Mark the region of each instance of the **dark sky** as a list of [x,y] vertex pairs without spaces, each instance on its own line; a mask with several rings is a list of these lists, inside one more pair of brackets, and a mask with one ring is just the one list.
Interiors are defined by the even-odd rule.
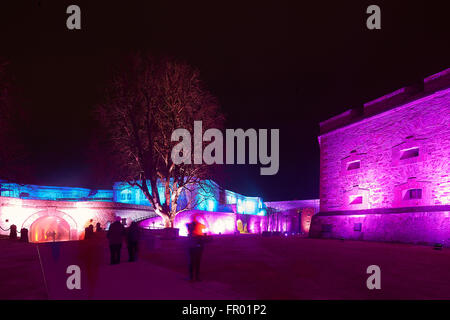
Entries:
[[[93,1],[36,1],[2,1],[0,5],[0,55],[9,59],[27,111],[32,117],[32,124],[22,129],[37,169],[30,182],[53,185],[108,187],[99,185],[88,149],[96,124],[92,116],[92,106],[102,101],[102,94],[115,66],[128,54],[136,50],[145,50],[182,59],[200,69],[202,77],[211,92],[216,95],[227,118],[226,128],[280,128],[280,170],[276,176],[259,176],[259,166],[227,166],[219,179],[225,187],[247,195],[261,195],[266,201],[318,198],[319,168],[318,123],[346,110],[383,95],[450,66],[450,31],[448,14],[443,1],[300,1],[292,2],[274,1],[270,4],[248,1]],[[66,27],[66,7],[72,4],[80,5],[82,15],[82,31],[69,31]],[[372,3],[381,6],[382,30],[367,30],[365,9]]]

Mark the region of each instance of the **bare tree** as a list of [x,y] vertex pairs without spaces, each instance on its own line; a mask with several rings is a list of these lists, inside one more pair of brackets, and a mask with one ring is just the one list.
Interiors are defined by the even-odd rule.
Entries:
[[[184,128],[193,133],[194,120],[202,120],[203,130],[214,127],[221,128],[224,116],[219,111],[217,100],[206,90],[197,70],[184,63],[168,59],[156,59],[148,55],[136,54],[130,58],[124,69],[115,76],[107,92],[105,101],[96,109],[106,136],[118,177],[132,186],[138,186],[154,208],[156,213],[163,218],[165,227],[173,227],[175,216],[182,211],[191,209],[200,201],[205,200],[205,197],[199,197],[197,193],[209,194],[212,186],[207,180],[210,176],[212,167],[204,164],[184,164],[176,165],[172,162],[171,155],[172,148],[175,142],[171,142],[172,132],[178,128]],[[187,202],[180,206],[180,197],[184,192]],[[160,197],[158,185],[162,185],[164,197]]]

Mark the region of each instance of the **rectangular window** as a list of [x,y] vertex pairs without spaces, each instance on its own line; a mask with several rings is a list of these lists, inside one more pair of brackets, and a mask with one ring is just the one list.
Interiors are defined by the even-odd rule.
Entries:
[[362,223],[354,223],[354,231],[361,232],[362,228]]
[[362,195],[358,195],[356,196],[351,196],[350,199],[350,205],[355,205],[364,203],[363,202],[363,197]]
[[353,161],[348,163],[347,166],[347,170],[352,170],[359,169],[360,167],[360,160],[356,160],[358,161]]
[[417,147],[413,147],[415,148],[412,148],[401,150],[400,155],[400,160],[402,160],[417,157],[419,156],[419,148]]
[[421,199],[422,197],[422,189],[410,189],[406,191],[403,198],[405,200],[417,199]]
[[236,197],[233,195],[227,195],[227,204],[236,204]]

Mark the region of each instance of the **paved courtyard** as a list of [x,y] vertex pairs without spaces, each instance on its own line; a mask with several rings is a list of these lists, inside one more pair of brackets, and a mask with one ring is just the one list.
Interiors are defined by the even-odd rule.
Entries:
[[[134,263],[125,262],[127,258],[126,248],[123,248],[121,265],[109,265],[106,239],[96,239],[94,243],[81,248],[79,242],[61,243],[56,254],[50,244],[40,245],[38,251],[35,244],[12,243],[8,240],[0,240],[0,299],[7,299],[220,299],[450,299],[450,249],[434,250],[430,247],[401,244],[332,240],[307,239],[296,237],[279,237],[265,238],[256,235],[216,236],[205,248],[201,269],[202,282],[192,283],[187,281],[187,260],[186,245],[183,239],[157,241],[155,246],[143,244],[139,261]],[[84,273],[86,248],[95,247],[96,258],[89,260],[88,290],[76,296],[66,290],[65,281],[68,276],[65,272],[67,264],[80,264]],[[381,269],[381,290],[368,290],[366,286],[366,270],[369,265],[378,265]],[[41,269],[39,255],[43,261],[45,280]],[[60,257],[57,263],[52,262],[55,257]]]

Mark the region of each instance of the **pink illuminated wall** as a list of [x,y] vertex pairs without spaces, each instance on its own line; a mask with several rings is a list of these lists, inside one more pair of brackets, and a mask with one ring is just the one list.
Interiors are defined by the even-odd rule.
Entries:
[[450,247],[450,69],[424,79],[423,87],[407,87],[365,104],[361,113],[348,112],[321,123],[320,150],[320,213],[313,216],[310,232],[311,237],[404,242],[420,244],[431,244],[440,243]]
[[[392,213],[347,215],[341,216],[336,215],[326,216],[314,216],[310,232],[310,236],[314,238],[327,238],[395,242],[400,242],[424,245],[433,245],[437,243],[441,244],[445,246],[450,246],[450,210],[450,206],[446,206],[448,211],[437,211],[429,212],[425,211],[412,212]],[[323,229],[324,224],[330,226],[326,231]]]
[[308,234],[310,227],[312,216],[319,212],[320,203],[319,199],[312,199],[308,200],[300,200],[265,202],[267,207],[276,212],[276,214],[272,214],[269,218],[269,225],[268,227],[269,231],[275,231],[300,233]]
[[113,222],[116,216],[123,217],[129,224],[132,220],[155,215],[152,209],[144,206],[107,202],[73,202],[46,200],[29,200],[5,197],[0,197],[0,234],[9,235],[9,229],[12,224],[16,225],[19,232],[23,227],[29,230],[29,240],[33,242],[38,242],[53,241],[51,234],[54,230],[56,241],[76,240],[83,239],[84,235],[84,229],[90,224],[96,225],[97,221],[101,224],[102,228],[106,228],[109,222]]
[[[324,134],[319,138],[321,151],[320,160],[320,201],[321,211],[356,210],[378,208],[403,207],[421,205],[450,205],[450,89],[445,89],[374,116]],[[422,189],[422,199],[407,199],[406,193],[413,188]]]
[[[192,221],[194,215],[197,217],[198,221],[206,226],[208,234],[234,234],[238,232],[237,225],[237,221],[240,220],[247,225],[247,229],[249,233],[260,233],[265,230],[266,222],[266,217],[262,216],[238,214],[225,212],[213,212],[197,210],[180,212],[175,218],[175,228],[178,228],[180,236],[187,236],[188,234],[186,224]],[[159,217],[155,217],[150,219],[145,220],[140,223],[140,226],[146,228],[163,228],[162,219]]]

